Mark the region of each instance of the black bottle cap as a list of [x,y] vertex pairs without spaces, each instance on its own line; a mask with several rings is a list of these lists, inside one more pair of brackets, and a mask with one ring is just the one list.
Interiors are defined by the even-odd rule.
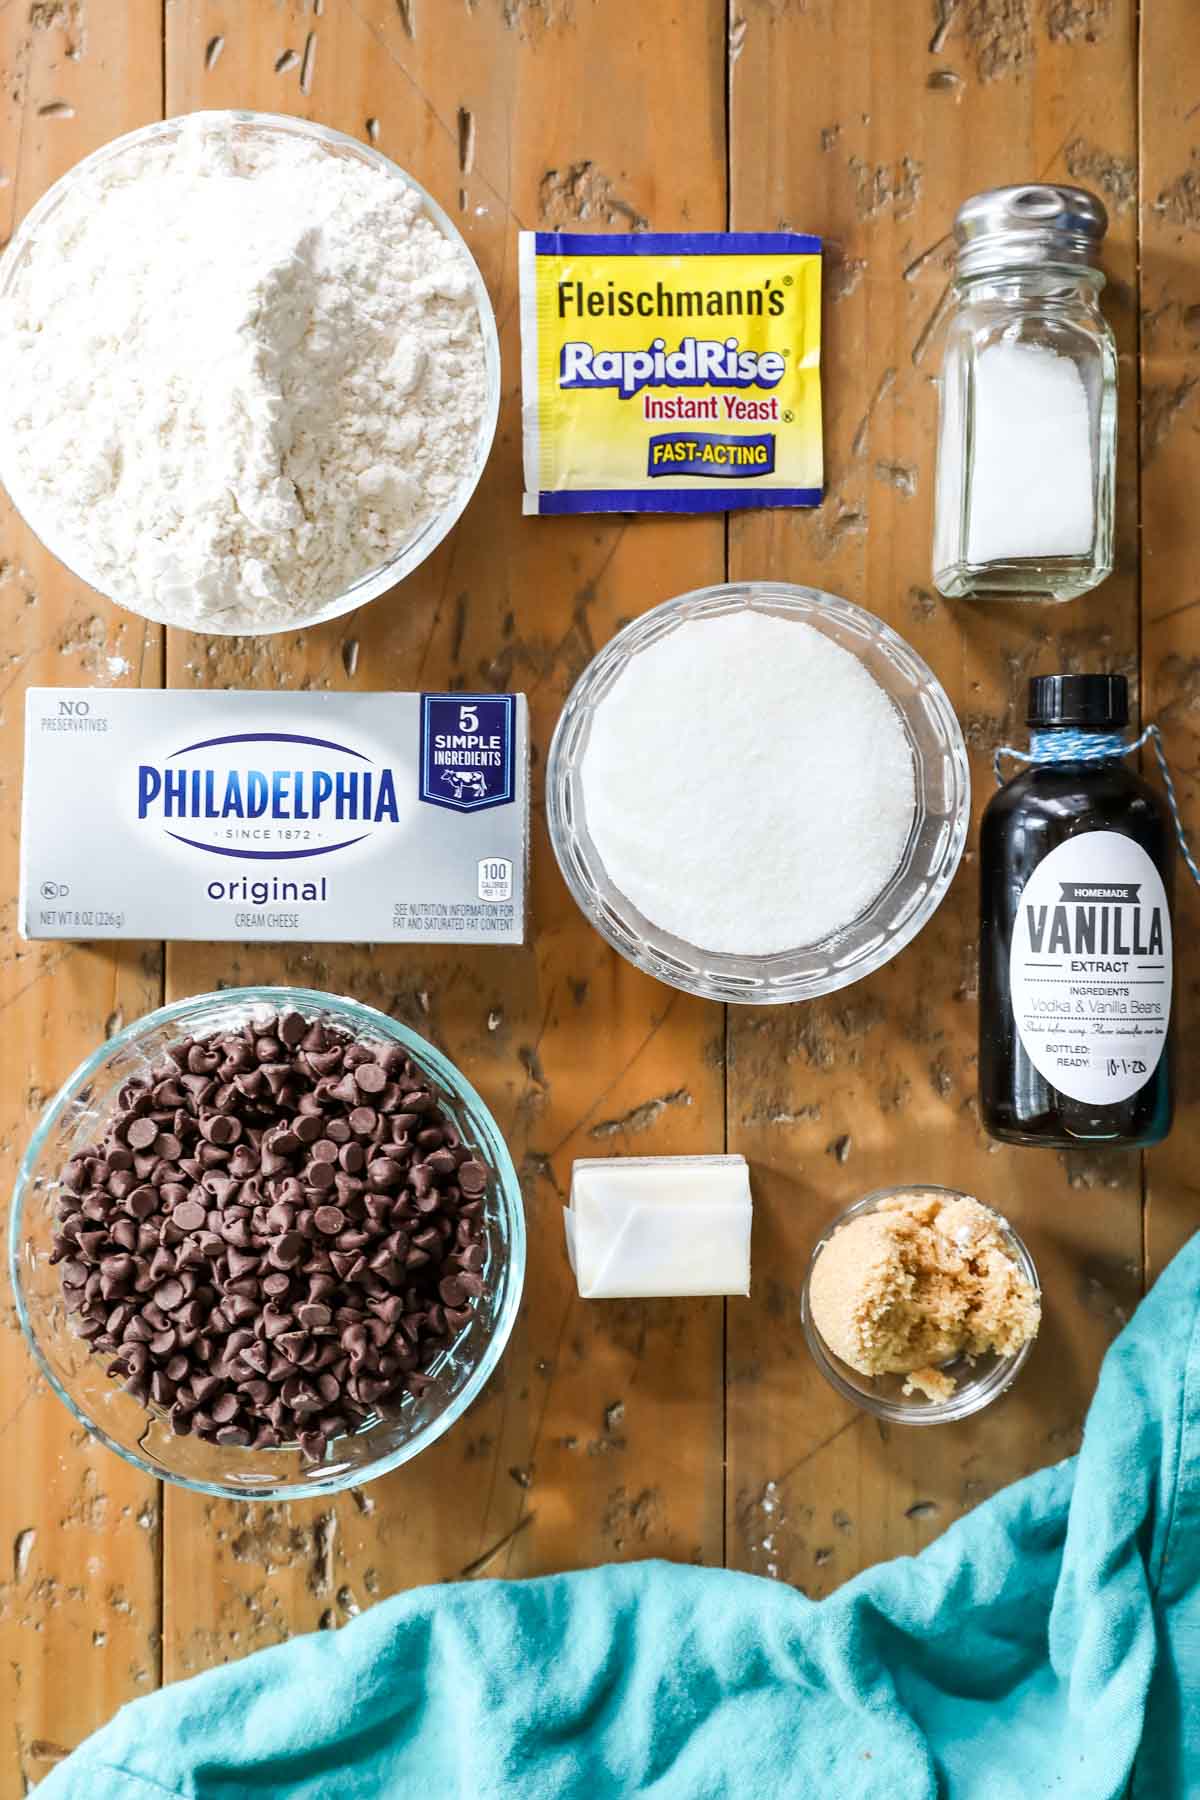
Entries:
[[1034,728],[1070,727],[1101,730],[1119,730],[1127,726],[1129,714],[1127,681],[1123,675],[1039,675],[1030,680],[1026,723]]

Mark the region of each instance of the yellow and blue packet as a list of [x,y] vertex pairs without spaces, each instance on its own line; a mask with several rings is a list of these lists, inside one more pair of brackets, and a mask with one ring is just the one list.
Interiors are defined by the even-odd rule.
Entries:
[[525,513],[570,514],[610,511],[704,513],[756,507],[808,507],[821,503],[823,476],[820,375],[821,243],[817,237],[783,231],[600,234],[522,232],[520,254]]

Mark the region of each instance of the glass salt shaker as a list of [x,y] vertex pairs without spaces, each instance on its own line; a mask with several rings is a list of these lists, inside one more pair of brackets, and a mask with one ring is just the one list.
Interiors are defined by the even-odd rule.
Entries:
[[1095,263],[1108,218],[1101,200],[1083,189],[1049,183],[988,190],[967,200],[956,215],[957,266],[942,365],[934,531],[934,583],[946,597],[1068,600],[1098,585],[1112,570],[1117,366],[1114,338],[1098,304],[1105,277]]

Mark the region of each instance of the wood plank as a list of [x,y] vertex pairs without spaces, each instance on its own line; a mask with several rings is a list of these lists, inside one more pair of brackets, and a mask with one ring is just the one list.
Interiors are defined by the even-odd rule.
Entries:
[[[159,1678],[158,1489],[85,1435],[37,1375],[6,1292],[0,1328],[0,1446],[7,1474],[0,1486],[0,1797],[22,1795],[83,1737]],[[45,1100],[109,1029],[159,1003],[162,962],[157,944],[94,949],[82,945],[21,943],[15,931],[24,691],[31,684],[159,684],[162,667],[162,634],[100,600],[45,552],[0,496],[0,608],[6,625],[0,730],[4,823],[0,852],[6,941],[0,972],[0,1008],[4,1016],[0,1142],[4,1163],[0,1222],[4,1227],[16,1163]],[[50,183],[104,141],[161,115],[161,19],[156,0],[85,12],[78,0],[0,10],[0,243]]]
[[[786,224],[829,237],[825,358],[828,500],[815,514],[742,515],[730,524],[731,573],[806,581],[858,601],[893,624],[936,669],[963,720],[972,753],[977,813],[991,791],[990,751],[1022,733],[1025,678],[1035,670],[1133,666],[1137,643],[1135,418],[1134,5],[904,7],[862,0],[783,6],[752,1],[735,7],[731,44],[731,202],[735,227]],[[976,1122],[975,858],[970,854],[950,896],[918,942],[879,975],[823,1003],[766,1014],[730,1011],[729,1145],[753,1159],[756,1203],[756,1300],[729,1305],[729,1561],[822,1594],[864,1565],[919,1546],[994,1487],[1073,1448],[1102,1351],[1139,1289],[1140,1229],[1137,1157],[1061,1157],[989,1145]],[[1120,338],[1124,392],[1118,574],[1085,600],[1063,608],[949,604],[931,594],[930,557],[937,335],[949,274],[945,240],[957,205],[970,193],[1008,180],[1075,177],[1100,186],[1113,212],[1108,311]],[[835,1397],[806,1356],[796,1295],[813,1239],[842,1206],[875,1188],[907,1180],[962,1186],[1009,1214],[1028,1241],[1045,1281],[1046,1317],[1041,1341],[1018,1387],[978,1420],[934,1431],[885,1430]]]
[[[1163,0],[1143,10],[1140,68],[1142,107],[1140,214],[1142,266],[1142,610],[1143,700],[1145,717],[1160,722],[1193,847],[1200,827],[1200,709],[1200,594],[1189,527],[1200,466],[1200,118],[1196,113],[1195,60],[1180,51],[1195,44],[1195,13],[1185,0]],[[1180,1079],[1176,1122],[1172,1135],[1146,1157],[1146,1245],[1150,1275],[1157,1273],[1196,1228],[1200,1190],[1194,1153],[1197,1120],[1198,980],[1192,948],[1200,919],[1200,896],[1181,862],[1176,876],[1176,1056]],[[1144,767],[1157,780],[1153,759],[1147,752]]]
[[[653,1553],[720,1561],[722,1542],[722,1320],[720,1306],[579,1305],[564,1258],[559,1211],[573,1156],[603,1150],[688,1151],[721,1145],[720,1010],[691,1002],[637,976],[607,951],[566,897],[548,847],[537,793],[533,850],[534,943],[523,952],[401,948],[294,951],[176,945],[169,954],[170,993],[198,992],[220,981],[291,979],[360,996],[393,1011],[447,1049],[493,1105],[524,1173],[531,1241],[526,1307],[499,1377],[462,1426],[415,1464],[339,1503],[245,1510],[168,1495],[165,1666],[175,1675],[319,1623],[338,1623],[382,1593],[468,1571],[517,1575]],[[399,689],[457,684],[528,691],[538,767],[569,684],[621,622],[661,598],[722,576],[721,523],[521,520],[515,236],[519,224],[723,223],[723,32],[708,0],[682,0],[674,30],[647,53],[637,0],[574,8],[525,4],[448,9],[360,0],[250,9],[186,0],[168,10],[168,110],[237,104],[304,113],[363,137],[372,119],[380,147],[419,177],[459,221],[486,275],[501,324],[504,396],[498,442],[480,493],[447,544],[399,591],[345,622],[294,638],[216,646],[176,634],[170,648],[170,683]],[[310,91],[300,92],[307,45]]]

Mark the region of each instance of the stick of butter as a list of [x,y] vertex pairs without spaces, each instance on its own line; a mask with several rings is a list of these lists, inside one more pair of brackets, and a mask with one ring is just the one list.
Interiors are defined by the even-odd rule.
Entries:
[[564,1216],[568,1253],[582,1298],[679,1297],[709,1295],[748,1295],[750,1288],[751,1197],[747,1162],[740,1154],[711,1156],[584,1159],[574,1162],[570,1200]]
[[787,231],[599,234],[524,231],[519,246],[526,513],[657,512],[706,513],[744,508],[816,506],[822,498],[823,468],[820,375],[821,245],[817,238]]

